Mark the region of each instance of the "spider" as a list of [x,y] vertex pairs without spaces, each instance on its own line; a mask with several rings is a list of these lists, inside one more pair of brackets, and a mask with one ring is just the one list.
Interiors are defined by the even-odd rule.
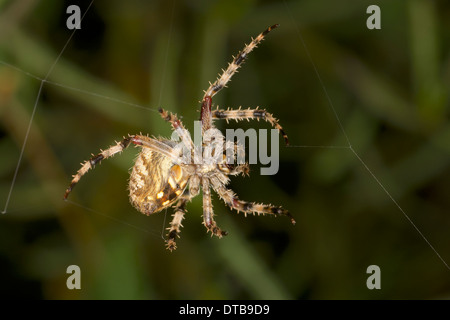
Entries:
[[[251,41],[233,60],[217,79],[205,92],[201,104],[200,117],[202,133],[202,144],[196,149],[190,136],[177,116],[160,108],[159,112],[164,120],[168,121],[183,143],[190,151],[190,155],[194,154],[194,161],[186,160],[186,154],[181,152],[176,141],[162,138],[153,138],[142,135],[129,135],[121,141],[84,162],[78,172],[74,175],[70,185],[65,192],[64,199],[66,199],[81,177],[101,161],[121,152],[131,144],[141,148],[132,168],[129,181],[129,196],[131,204],[140,212],[147,215],[158,212],[171,206],[175,208],[167,235],[166,246],[171,252],[177,248],[176,241],[179,236],[186,210],[186,204],[199,194],[201,187],[203,195],[203,223],[209,233],[220,238],[227,235],[226,231],[220,229],[215,222],[211,200],[211,189],[213,189],[230,208],[245,214],[267,214],[276,216],[283,215],[289,217],[292,224],[296,222],[289,212],[281,207],[244,201],[240,200],[234,192],[228,188],[229,176],[249,173],[248,163],[236,164],[225,163],[221,161],[211,161],[211,154],[226,157],[222,150],[215,147],[215,143],[224,141],[225,137],[214,127],[213,119],[238,120],[262,119],[268,122],[281,133],[288,145],[288,138],[276,119],[264,109],[252,109],[224,110],[218,109],[212,110],[212,97],[225,87],[253,49],[262,41],[269,32],[278,26],[278,24],[268,28]],[[226,148],[233,148],[238,151],[242,151],[236,143],[228,141],[224,144]]]

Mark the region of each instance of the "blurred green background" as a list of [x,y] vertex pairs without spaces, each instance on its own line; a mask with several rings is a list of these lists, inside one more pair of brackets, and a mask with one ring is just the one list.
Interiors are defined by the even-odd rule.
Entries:
[[[0,1],[0,209],[4,208],[35,103],[37,107],[6,214],[0,216],[0,294],[2,298],[93,299],[450,299],[450,271],[352,152],[330,105],[330,100],[354,149],[446,262],[450,263],[450,133],[449,110],[450,67],[450,2],[426,0],[394,1],[307,0],[303,1],[95,1],[63,51],[72,32],[66,28],[66,6],[77,3],[84,13],[90,1]],[[250,38],[276,22],[280,24],[252,54],[228,87],[213,99],[220,107],[263,107],[274,114],[288,133],[292,147],[285,147],[280,138],[280,170],[276,176],[260,176],[258,165],[252,167],[250,178],[234,177],[230,186],[244,199],[281,205],[291,211],[298,223],[293,227],[285,218],[250,217],[234,214],[215,195],[213,200],[217,223],[230,234],[221,240],[209,237],[201,223],[201,196],[190,203],[176,252],[167,252],[161,233],[170,220],[171,210],[146,217],[132,208],[127,199],[127,174],[139,149],[132,148],[100,165],[83,178],[66,203],[61,197],[81,162],[130,133],[170,136],[170,128],[155,111],[161,106],[180,115],[189,130],[198,117],[199,101],[208,85]],[[81,267],[81,290],[66,289],[66,267],[74,264]],[[368,30],[366,8],[373,3],[381,7],[381,30]],[[367,290],[367,266],[375,264],[381,268],[381,290]],[[219,128],[271,128],[264,122],[219,124]],[[37,99],[41,80],[51,71]]]

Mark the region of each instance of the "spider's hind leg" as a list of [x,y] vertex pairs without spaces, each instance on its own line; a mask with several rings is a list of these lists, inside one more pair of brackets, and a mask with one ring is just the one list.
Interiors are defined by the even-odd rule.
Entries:
[[184,197],[179,200],[175,207],[172,222],[171,220],[170,227],[166,229],[168,230],[166,244],[166,248],[171,251],[175,250],[177,248],[176,243],[176,239],[179,235],[181,231],[180,229],[182,226],[182,221],[186,212],[186,204],[188,201],[188,197]]
[[217,225],[214,219],[214,215],[211,201],[210,184],[209,179],[203,179],[203,184],[202,188],[203,192],[203,223],[207,229],[207,230],[211,232],[211,235],[214,235],[220,238],[229,234],[225,231],[220,229]]
[[251,214],[279,216],[287,216],[290,220],[292,224],[295,224],[296,222],[293,216],[286,210],[281,207],[277,206],[262,204],[240,200],[233,191],[227,188],[217,179],[211,179],[213,189],[217,192],[220,197],[230,208],[235,210],[239,212],[242,211],[247,217],[247,214]]

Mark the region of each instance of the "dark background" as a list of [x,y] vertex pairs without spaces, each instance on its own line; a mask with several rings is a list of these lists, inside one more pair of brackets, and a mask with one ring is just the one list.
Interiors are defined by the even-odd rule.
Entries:
[[[450,299],[450,270],[403,214],[402,209],[445,261],[450,261],[450,199],[450,135],[449,112],[450,62],[450,3],[446,1],[340,1],[322,0],[292,1],[94,1],[74,36],[66,27],[66,6],[77,3],[85,13],[89,1],[25,1],[0,1],[0,204],[4,209],[35,103],[37,107],[6,214],[0,216],[0,294],[3,298],[96,299]],[[209,236],[202,225],[201,196],[190,203],[176,252],[167,252],[161,233],[170,220],[171,210],[146,217],[132,208],[127,199],[128,172],[138,151],[134,147],[100,165],[83,178],[66,203],[61,198],[79,164],[129,133],[170,136],[170,128],[155,111],[161,106],[180,115],[189,130],[198,117],[199,101],[208,85],[250,39],[274,23],[280,24],[252,54],[228,86],[213,99],[220,107],[263,107],[274,114],[288,133],[292,147],[285,147],[280,138],[280,170],[276,176],[260,176],[258,165],[252,167],[250,178],[232,178],[231,187],[245,200],[281,205],[293,213],[298,223],[293,227],[286,218],[237,216],[213,195],[217,223],[230,234],[221,240]],[[66,267],[75,264],[81,267],[82,290],[66,289]],[[368,30],[366,8],[373,3],[381,7],[381,30]],[[367,266],[375,264],[381,268],[381,290],[367,290]],[[223,124],[218,128],[271,128],[266,122]],[[399,208],[364,166],[363,161],[398,204]],[[41,81],[32,76],[46,80],[38,97]]]

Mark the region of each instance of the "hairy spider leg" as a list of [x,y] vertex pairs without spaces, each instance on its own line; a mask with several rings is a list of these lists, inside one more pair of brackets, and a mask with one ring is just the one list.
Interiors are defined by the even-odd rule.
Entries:
[[217,225],[214,219],[214,215],[213,210],[211,199],[210,183],[208,178],[202,178],[203,204],[203,223],[207,230],[211,232],[211,236],[216,235],[219,239],[228,234],[226,231],[220,229]]
[[260,119],[264,120],[268,122],[276,129],[280,132],[283,137],[287,146],[289,142],[287,134],[286,134],[276,118],[274,118],[272,114],[263,109],[258,109],[258,107],[255,109],[243,109],[242,110],[240,106],[238,110],[231,109],[223,110],[217,108],[216,110],[212,111],[212,119],[222,119],[227,121],[232,120],[240,121],[243,120],[257,119],[259,121]]
[[189,200],[189,196],[185,193],[178,201],[174,207],[174,214],[172,215],[173,219],[170,223],[170,227],[167,228],[168,232],[167,235],[168,239],[166,241],[166,248],[171,251],[175,250],[177,248],[176,243],[176,238],[180,237],[179,235],[181,231],[180,229],[182,226],[182,221],[187,211],[186,209],[186,205]]
[[284,215],[290,218],[292,224],[295,224],[296,222],[292,215],[286,210],[281,207],[244,201],[240,200],[233,191],[225,187],[225,186],[217,177],[211,177],[211,184],[214,190],[220,197],[230,208],[235,210],[244,212],[245,216],[250,213],[253,214],[264,215],[266,214],[276,216]]
[[115,145],[105,150],[101,150],[101,152],[83,163],[82,162],[82,166],[73,177],[71,183],[65,192],[64,196],[64,200],[66,200],[68,196],[75,186],[78,183],[82,176],[86,174],[89,170],[94,168],[96,164],[100,163],[103,160],[111,157],[127,148],[131,142],[132,143],[144,147],[151,149],[153,151],[158,152],[162,154],[167,157],[171,158],[175,162],[179,162],[179,158],[175,155],[173,153],[171,148],[165,144],[159,141],[146,136],[138,135],[133,135],[126,138],[119,142]]
[[196,197],[199,193],[200,184],[201,180],[198,175],[194,175],[189,178],[189,189],[186,190],[175,205],[174,207],[175,209],[174,213],[173,218],[168,229],[168,233],[167,235],[168,239],[166,242],[166,248],[172,251],[176,249],[176,238],[180,236],[182,224],[181,223],[184,218],[184,214],[187,212],[186,207],[187,202],[190,202],[192,198]]
[[271,26],[261,33],[254,39],[252,39],[251,43],[245,46],[244,48],[234,59],[228,66],[227,68],[219,77],[206,91],[204,97],[212,97],[223,88],[224,88],[231,78],[246,59],[248,55],[252,50],[256,48],[258,44],[262,41],[269,32],[279,26],[278,24]]
[[[231,141],[226,141],[225,148],[223,156],[223,162],[218,164],[218,169],[227,175],[237,175],[241,174],[245,176],[245,175],[249,175],[250,168],[248,163],[234,164],[234,161],[239,159],[245,157],[245,151],[242,145]],[[227,159],[227,151],[233,149],[233,158]]]
[[194,145],[192,140],[188,132],[185,128],[182,122],[178,119],[177,115],[167,111],[159,107],[159,111],[161,116],[165,121],[169,122],[174,130],[178,135],[186,147],[190,148],[191,151],[195,150],[194,149]]
[[210,87],[206,90],[202,101],[201,114],[200,119],[202,122],[202,126],[203,132],[211,128],[212,122],[211,117],[211,113],[212,97],[222,89],[230,81],[232,76],[236,73],[239,68],[246,59],[248,55],[252,50],[256,48],[258,44],[262,41],[269,32],[280,25],[276,24],[267,28],[266,30],[261,33],[254,39],[252,39],[251,43],[245,46],[243,50],[238,54],[223,72],[217,79],[214,83],[210,84]]

